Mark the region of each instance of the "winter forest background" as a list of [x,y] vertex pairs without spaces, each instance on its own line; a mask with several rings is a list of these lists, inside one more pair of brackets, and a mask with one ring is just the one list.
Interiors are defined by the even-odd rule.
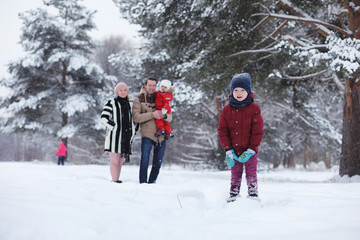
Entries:
[[[176,164],[196,169],[203,168],[225,169],[224,153],[219,144],[217,134],[218,113],[227,102],[231,77],[236,73],[249,72],[252,78],[252,89],[264,119],[264,138],[259,149],[259,161],[269,167],[293,167],[298,163],[307,168],[311,162],[322,163],[329,168],[333,165],[340,165],[340,175],[360,175],[360,16],[360,0],[322,0],[303,1],[297,0],[236,0],[136,1],[130,0],[112,1],[120,16],[141,27],[140,34],[143,38],[141,46],[134,48],[134,44],[124,39],[119,28],[119,36],[109,36],[98,43],[89,37],[89,31],[95,27],[92,19],[96,13],[87,9],[80,0],[44,0],[44,7],[26,11],[19,15],[23,23],[21,42],[27,54],[24,58],[10,62],[8,66],[11,77],[0,77],[0,85],[9,89],[9,94],[1,98],[0,121],[0,161],[31,161],[36,160],[56,162],[55,152],[62,139],[68,144],[68,161],[75,164],[108,164],[108,155],[103,152],[105,129],[100,122],[100,113],[107,100],[113,97],[113,87],[119,80],[129,84],[131,101],[137,94],[148,76],[172,80],[175,90],[172,126],[176,135],[167,146],[164,164]],[[135,140],[130,164],[138,164],[140,151],[139,133]]]

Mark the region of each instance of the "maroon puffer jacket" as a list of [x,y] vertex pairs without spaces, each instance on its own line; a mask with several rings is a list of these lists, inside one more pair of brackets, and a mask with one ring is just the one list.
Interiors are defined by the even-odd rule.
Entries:
[[[239,156],[245,151],[249,148],[253,150],[257,153],[261,141],[263,136],[263,120],[261,116],[261,111],[258,105],[254,102],[249,105],[245,107],[239,108],[235,108],[227,104],[222,110],[220,119],[218,127],[218,133],[221,145],[227,151],[233,148],[237,156]],[[254,96],[252,92],[249,96],[254,100]]]

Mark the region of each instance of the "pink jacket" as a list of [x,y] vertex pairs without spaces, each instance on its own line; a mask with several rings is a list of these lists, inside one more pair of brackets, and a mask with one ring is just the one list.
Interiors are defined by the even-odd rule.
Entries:
[[66,156],[67,147],[65,145],[63,141],[60,143],[60,145],[56,153],[56,155],[61,156]]

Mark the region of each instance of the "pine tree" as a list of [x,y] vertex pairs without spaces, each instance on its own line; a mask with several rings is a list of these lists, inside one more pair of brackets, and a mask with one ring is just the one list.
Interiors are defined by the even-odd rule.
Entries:
[[[239,72],[247,72],[251,74],[256,101],[260,104],[265,122],[265,132],[264,139],[261,145],[262,158],[270,160],[267,156],[272,156],[273,161],[294,162],[302,157],[296,157],[303,153],[307,145],[312,146],[313,151],[330,152],[334,156],[339,155],[339,135],[334,129],[334,121],[330,121],[325,110],[314,99],[327,96],[329,91],[335,87],[330,84],[323,88],[319,87],[320,77],[310,84],[278,77],[283,72],[296,76],[305,68],[306,64],[300,64],[288,53],[290,49],[279,50],[272,48],[278,43],[271,38],[262,41],[271,34],[272,27],[280,25],[280,22],[272,23],[271,27],[260,32],[250,30],[263,18],[257,14],[263,9],[263,4],[271,6],[271,10],[278,10],[273,0],[253,1],[222,1],[214,0],[192,1],[158,1],[154,0],[143,2],[129,0],[115,1],[130,21],[141,26],[143,35],[148,41],[146,47],[149,51],[148,57],[144,61],[143,66],[147,72],[156,74],[188,84],[194,89],[203,93],[201,100],[194,106],[187,102],[179,106],[180,116],[186,115],[187,119],[180,119],[182,126],[201,126],[205,122],[206,127],[212,128],[211,133],[203,133],[216,137],[216,112],[214,96],[226,102],[229,92],[229,83],[232,76]],[[285,33],[299,29],[307,40],[314,39],[317,43],[325,40],[313,36],[313,32],[301,28],[297,25],[293,25]],[[305,4],[301,1],[296,1],[305,10],[309,7],[316,9],[325,1],[315,1]],[[246,51],[268,43],[270,47],[259,54],[259,51]],[[222,150],[215,152],[215,157],[222,161]],[[232,55],[239,52],[246,52],[247,54]],[[319,11],[319,17],[327,14]],[[197,116],[189,117],[194,112]],[[336,103],[339,98],[331,101]]]
[[12,93],[7,100],[7,111],[10,115],[2,125],[2,130],[8,133],[26,131],[35,131],[53,135],[62,139],[67,145],[67,139],[75,136],[90,137],[89,142],[100,137],[99,128],[95,126],[99,123],[99,113],[104,104],[106,91],[114,86],[116,79],[105,75],[99,66],[90,62],[90,54],[95,46],[88,34],[95,26],[92,19],[95,13],[87,10],[75,0],[43,0],[46,9],[41,8],[24,12],[19,15],[23,23],[21,38],[21,43],[26,53],[25,57],[9,65],[9,70],[12,75],[11,79],[4,80],[2,84],[12,89]]
[[[360,103],[359,98],[360,44],[360,1],[356,0],[352,1],[345,0],[341,2],[334,0],[314,1],[310,4],[300,1],[283,1],[279,0],[262,14],[264,17],[252,30],[261,30],[263,39],[255,48],[262,48],[256,52],[281,52],[288,57],[278,78],[291,82],[295,85],[303,85],[313,86],[315,81],[320,87],[316,88],[316,94],[323,92],[327,88],[334,88],[333,95],[345,95],[345,105],[343,119],[341,159],[340,164],[340,175],[360,175],[360,149],[354,146],[360,145]],[[315,126],[322,128],[329,124],[323,121],[317,121]],[[231,55],[236,56],[249,52],[239,52]],[[330,6],[329,11],[317,11]],[[311,88],[305,87],[307,93],[311,93]],[[306,104],[302,104],[302,109],[306,109]],[[277,13],[275,9],[281,10]],[[311,133],[308,137],[315,135]],[[318,131],[323,135],[323,131]]]
[[109,56],[113,55],[111,54],[116,54],[122,51],[129,52],[129,54],[134,54],[134,49],[132,49],[132,45],[130,41],[126,41],[124,37],[120,36],[121,35],[115,36],[111,35],[111,36],[105,38],[99,42],[99,46],[95,49],[94,54],[94,58],[96,62],[97,63],[101,66],[105,73],[116,76],[119,80],[120,81],[126,81],[125,75],[124,77],[122,73],[122,72],[117,71],[111,64],[109,61]]
[[[122,13],[129,21],[142,27],[140,32],[147,41],[143,48],[149,52],[143,59],[143,68],[146,76],[155,76],[172,80],[179,87],[175,93],[174,116],[173,124],[182,129],[177,139],[185,141],[175,143],[179,145],[192,145],[206,150],[199,154],[199,149],[186,150],[186,152],[196,152],[196,156],[190,160],[213,163],[219,166],[225,167],[223,160],[223,151],[217,143],[217,111],[214,98],[220,95],[227,100],[229,82],[234,73],[244,71],[246,58],[235,61],[226,61],[226,56],[231,54],[234,48],[239,50],[244,49],[250,44],[245,26],[250,25],[249,17],[259,6],[254,6],[250,0],[240,1],[233,0],[229,1],[214,0],[198,1],[155,1],[113,0],[117,5]],[[195,102],[193,95],[187,92],[191,87],[198,97],[202,92],[201,100]],[[208,141],[194,136],[198,136],[197,132],[201,132],[206,136],[211,136],[212,140]],[[192,128],[184,131],[184,125]],[[182,151],[171,156],[180,156]],[[214,158],[222,164],[215,163]],[[183,96],[189,96],[186,100]],[[187,134],[188,131],[195,134]],[[189,154],[185,158],[189,159]]]
[[226,88],[234,72],[242,71],[245,58],[235,61],[226,61],[226,56],[238,50],[245,49],[251,45],[246,26],[251,26],[250,15],[260,9],[249,0],[241,1],[232,0],[228,1],[217,0],[195,1],[159,1],[153,0],[149,1],[113,0],[117,5],[122,13],[129,21],[142,27],[140,32],[147,42],[144,48],[149,51],[143,65],[149,75],[158,75],[184,82],[207,92],[205,98],[211,98],[222,93],[222,89]]

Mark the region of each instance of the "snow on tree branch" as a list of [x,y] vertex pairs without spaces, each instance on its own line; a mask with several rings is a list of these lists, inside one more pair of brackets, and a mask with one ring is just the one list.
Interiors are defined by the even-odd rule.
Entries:
[[39,106],[41,100],[51,95],[51,91],[43,91],[34,96],[30,96],[26,98],[21,98],[20,100],[9,105],[8,108],[9,113],[12,112],[17,112],[21,110],[26,108],[35,109]]
[[[284,6],[290,10],[294,15],[312,19],[310,15],[303,11],[299,8],[297,7],[289,1],[287,0],[278,0],[278,5],[280,6]],[[329,29],[321,25],[315,24],[311,24],[311,26],[318,29],[320,34],[325,35],[323,36],[328,36],[330,33]]]
[[310,79],[316,77],[321,76],[319,75],[323,75],[323,74],[328,72],[328,70],[325,70],[315,73],[302,76],[288,76],[284,74],[283,75],[283,79],[295,81]]
[[360,58],[360,39],[349,39],[351,38],[344,39],[340,39],[333,35],[328,37],[327,41],[328,43],[329,55],[333,56],[334,59],[331,64],[331,67],[337,71],[344,69],[350,74],[354,73],[359,69],[360,65],[359,66]]
[[301,17],[294,16],[282,14],[267,13],[257,14],[259,15],[263,15],[271,17],[269,18],[273,18],[280,19],[290,21],[303,22],[308,24],[312,23],[321,25],[336,31],[341,33],[345,35],[347,37],[351,37],[353,34],[354,33],[350,31],[345,29],[340,28],[336,26],[322,21],[317,19]]
[[350,75],[354,74],[360,67],[360,40],[347,38],[343,39],[336,37],[335,34],[331,34],[326,40],[327,52],[321,52],[316,49],[297,48],[285,41],[280,42],[280,43],[274,47],[280,49],[284,48],[288,48],[292,49],[291,54],[296,57],[302,58],[306,57],[308,60],[308,64],[310,67],[320,65],[318,64],[321,60],[327,62],[331,71],[336,72],[340,72],[344,70],[346,75]]
[[68,124],[65,126],[57,132],[57,135],[58,137],[63,139],[64,138],[72,138],[75,134],[77,131],[77,127],[73,126],[75,125]]
[[266,48],[268,49],[264,49],[248,50],[239,52],[226,56],[230,58],[232,57],[235,57],[240,55],[249,54],[266,53],[272,53],[277,52],[277,49],[275,48]]
[[336,74],[334,73],[332,77],[332,79],[335,84],[338,88],[338,89],[344,93],[345,93],[345,88],[344,84],[342,84],[340,80]]
[[73,115],[77,112],[82,112],[87,111],[90,107],[94,107],[96,104],[94,98],[91,96],[83,94],[76,94],[69,97],[60,103],[58,104],[63,106],[60,108],[63,113],[67,113],[69,117]]

